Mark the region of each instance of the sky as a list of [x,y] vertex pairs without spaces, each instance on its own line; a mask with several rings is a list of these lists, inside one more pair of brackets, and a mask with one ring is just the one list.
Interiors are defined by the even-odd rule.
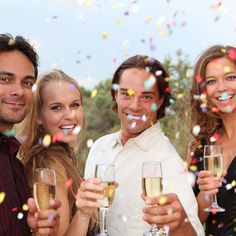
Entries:
[[166,56],[170,56],[174,59],[177,50],[181,49],[192,65],[199,54],[208,47],[214,44],[232,45],[236,47],[236,0],[111,0],[0,0],[0,33],[10,33],[15,36],[20,34],[29,40],[35,47],[40,57],[39,73],[55,68],[61,69],[79,82],[84,87],[91,89],[101,81],[112,77],[115,70],[128,57],[138,54],[143,54],[154,57],[162,62]]

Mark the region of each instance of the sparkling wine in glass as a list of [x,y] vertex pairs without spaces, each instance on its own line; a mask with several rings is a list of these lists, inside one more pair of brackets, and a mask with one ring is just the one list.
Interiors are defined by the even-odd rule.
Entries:
[[100,227],[100,236],[109,236],[106,225],[106,221],[107,213],[113,201],[116,187],[115,176],[115,170],[114,165],[106,164],[97,164],[95,168],[95,177],[101,180],[101,184],[105,187],[104,194],[105,197],[101,200],[100,201],[102,205],[99,209]]
[[[150,197],[156,196],[160,196],[162,193],[163,188],[162,183],[162,170],[161,163],[159,162],[144,162],[142,166],[142,186],[143,194],[147,199]],[[152,226],[151,224],[151,229],[147,232],[144,233],[143,236],[167,236],[167,232],[162,228],[158,229],[156,225],[154,223]]]
[[51,169],[43,168],[39,168],[34,170],[34,180],[33,193],[36,204],[37,209],[40,211],[50,209],[50,200],[55,198],[55,194],[56,180],[55,170]]
[[[219,145],[205,145],[204,148],[204,169],[207,170],[211,171],[215,177],[221,177],[223,170],[223,166],[222,155],[221,146]],[[213,198],[212,203],[210,207],[204,209],[205,211],[210,212],[224,212],[225,210],[225,209],[219,206],[217,202],[217,196],[213,194]]]

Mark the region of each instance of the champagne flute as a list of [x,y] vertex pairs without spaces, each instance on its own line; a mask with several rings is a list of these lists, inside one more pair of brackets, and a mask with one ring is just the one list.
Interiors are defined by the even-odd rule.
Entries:
[[33,193],[36,204],[36,206],[39,211],[46,210],[50,208],[50,200],[55,198],[55,197],[56,177],[54,169],[40,168],[34,170],[34,180]]
[[[144,162],[142,166],[142,185],[143,195],[147,198],[155,196],[160,196],[162,193],[163,188],[162,183],[162,167],[160,162]],[[150,231],[144,233],[143,236],[159,236],[157,235],[163,236],[167,236],[167,232],[162,228],[158,229],[156,225],[152,223]]]
[[[204,169],[207,170],[211,171],[215,177],[221,177],[223,170],[223,166],[222,155],[221,146],[219,145],[205,145],[204,148]],[[207,212],[213,212],[211,211],[218,212],[224,212],[225,210],[225,209],[219,206],[217,202],[217,198],[216,193],[213,197],[212,203],[210,207],[203,209]]]
[[106,221],[107,213],[113,201],[116,187],[115,176],[115,170],[114,165],[106,164],[97,164],[95,168],[95,177],[100,179],[101,180],[101,184],[105,187],[104,194],[105,197],[100,201],[102,205],[99,209],[100,227],[100,236],[109,236],[106,225]]

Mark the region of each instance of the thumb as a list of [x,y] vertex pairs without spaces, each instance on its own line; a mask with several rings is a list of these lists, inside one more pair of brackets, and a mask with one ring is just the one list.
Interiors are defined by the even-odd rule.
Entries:
[[29,198],[27,201],[27,203],[29,208],[28,212],[30,212],[28,213],[34,215],[37,211],[37,206],[36,208],[35,200],[33,198]]

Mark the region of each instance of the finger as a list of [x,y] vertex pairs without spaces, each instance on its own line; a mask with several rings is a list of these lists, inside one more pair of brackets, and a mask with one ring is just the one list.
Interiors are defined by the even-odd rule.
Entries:
[[51,209],[42,211],[36,213],[37,215],[38,222],[39,220],[43,220],[45,219],[49,221],[52,221],[57,219],[60,218],[59,212],[58,212],[54,210]]
[[82,200],[78,199],[77,201],[76,199],[76,204],[77,208],[81,208],[79,209],[86,208],[98,208],[102,206],[103,205],[99,202],[94,201],[90,201]]
[[88,191],[84,192],[78,192],[77,196],[76,194],[76,199],[88,199],[96,201],[96,200],[103,199],[104,197],[104,195],[102,194],[95,193],[93,192]]
[[77,190],[80,191],[90,191],[99,192],[103,192],[104,190],[104,186],[100,185],[102,184],[97,184],[86,181],[82,182],[79,189]]
[[34,215],[37,211],[37,208],[35,202],[33,198],[29,198],[27,201],[27,202],[29,209],[28,208],[29,213]]
[[157,204],[162,205],[169,204],[177,200],[178,202],[178,198],[177,195],[173,193],[168,193],[170,194],[165,194],[158,196],[151,197],[146,200],[145,203],[148,205],[155,205]]
[[62,204],[61,201],[55,199],[51,199],[49,203],[50,203],[51,210],[52,209],[56,210],[61,207]]
[[50,228],[38,228],[37,232],[37,236],[39,233],[40,236],[44,236],[55,235],[54,229]]
[[213,173],[211,171],[203,170],[201,172],[200,170],[198,177],[203,178],[213,176]]

